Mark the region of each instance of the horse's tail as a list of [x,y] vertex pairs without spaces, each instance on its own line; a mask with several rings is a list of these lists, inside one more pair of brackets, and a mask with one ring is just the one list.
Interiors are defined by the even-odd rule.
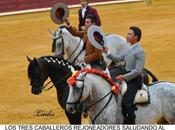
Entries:
[[144,69],[148,75],[152,78],[152,82],[157,82],[158,80],[156,76],[150,71],[148,69],[144,68]]

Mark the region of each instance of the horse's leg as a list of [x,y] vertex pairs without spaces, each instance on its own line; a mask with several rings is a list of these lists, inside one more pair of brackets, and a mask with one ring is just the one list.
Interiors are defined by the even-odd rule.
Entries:
[[169,124],[168,121],[164,118],[162,118],[158,120],[157,123],[158,124]]
[[[174,109],[171,110],[169,110],[169,112],[167,110],[166,113],[164,113],[164,119],[166,120],[163,122],[164,124],[175,124],[175,112],[174,112]],[[166,121],[166,122],[165,122]]]
[[81,124],[81,113],[73,113],[75,114],[69,113],[65,110],[65,112],[70,124]]

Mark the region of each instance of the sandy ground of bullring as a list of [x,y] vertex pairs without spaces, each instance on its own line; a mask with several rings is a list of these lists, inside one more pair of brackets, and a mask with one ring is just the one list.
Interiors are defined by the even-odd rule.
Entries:
[[[0,124],[47,124],[67,124],[68,122],[66,117],[63,111],[57,103],[55,89],[45,92],[38,96],[32,95],[31,92],[27,75],[27,69],[28,63],[25,56],[28,55],[31,57],[37,57],[45,55],[52,55],[51,50],[51,45],[52,41],[47,29],[55,30],[58,26],[54,24],[51,20],[48,12],[43,12],[41,13],[34,13],[1,17],[0,18],[0,118]],[[121,35],[125,37],[129,27],[133,25],[139,26],[143,32],[143,36],[141,41],[146,53],[146,67],[152,70],[160,80],[175,81],[175,59],[174,61],[175,53],[175,0],[153,0],[153,6],[147,7],[144,2],[125,4],[119,4],[100,6],[96,6],[102,21],[102,26],[106,34],[107,33],[113,33]],[[54,110],[55,116],[45,117],[38,117],[34,116],[39,108],[46,111]],[[71,9],[69,18],[73,25],[77,26],[77,9]],[[83,123],[88,123],[88,119],[83,119]]]

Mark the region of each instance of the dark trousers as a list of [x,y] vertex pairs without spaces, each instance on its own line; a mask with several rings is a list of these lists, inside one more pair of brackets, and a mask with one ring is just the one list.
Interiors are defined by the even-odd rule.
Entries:
[[91,64],[90,62],[91,68],[93,68],[103,71],[106,69],[106,62],[102,59],[98,59],[100,60],[93,61]]
[[138,90],[141,89],[142,83],[142,76],[140,76],[142,75],[138,76],[132,80],[128,82],[127,83],[127,87],[128,85],[126,93],[123,95],[121,103],[122,108],[122,112],[124,119],[123,125],[124,124],[135,124],[135,118],[136,118],[135,114],[135,110],[137,109],[135,104],[133,104],[135,96]]

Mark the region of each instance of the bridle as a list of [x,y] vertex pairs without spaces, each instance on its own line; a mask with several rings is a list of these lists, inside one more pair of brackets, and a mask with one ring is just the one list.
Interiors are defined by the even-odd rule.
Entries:
[[43,91],[47,91],[51,89],[55,86],[60,83],[66,78],[70,77],[70,74],[68,72],[66,75],[61,78],[61,79],[57,81],[52,85],[48,88],[46,90],[45,88],[53,81],[50,80],[47,84],[46,82],[46,86],[45,84],[42,88]]
[[60,57],[64,57],[65,54],[64,49],[64,39],[62,35],[62,31],[60,31],[61,36],[60,36],[56,38],[54,38],[55,45],[54,45],[56,48],[56,41],[59,39],[61,39],[61,43],[59,43],[63,46],[62,49],[61,53],[58,55],[56,56]]
[[[62,49],[60,54],[56,56],[59,57],[63,58],[65,54],[64,49],[64,40],[62,30],[63,29],[59,28],[60,30],[60,36],[56,38],[53,39],[55,43],[54,42],[55,45],[54,46],[56,47],[56,42],[58,39],[62,39],[61,40],[60,44],[62,45]],[[79,43],[75,49],[68,57],[66,60],[69,61],[70,59],[77,50],[79,47],[81,42],[81,38],[79,42]],[[50,80],[47,84],[46,82],[46,85],[43,86],[43,90],[46,91],[47,91],[53,88],[54,84],[48,88],[46,89],[45,89],[51,82]],[[83,46],[82,48],[78,54],[74,59],[72,63],[74,64],[77,59],[83,50]],[[52,51],[54,51],[53,48]]]
[[[73,102],[66,102],[66,104],[68,104],[72,105],[72,104],[76,106],[77,111],[82,112],[83,111],[81,107],[82,104],[80,103],[82,103],[81,100],[83,93],[84,87],[84,80],[82,79],[76,79],[76,81],[78,81],[83,82],[83,84],[80,95],[77,101]],[[75,87],[77,86],[72,86]]]
[[[71,76],[69,72],[67,74],[60,79],[58,80],[52,85],[48,88],[46,90],[46,88],[52,81],[51,80],[42,87],[43,92],[44,91],[47,91],[51,89],[55,86],[60,83],[66,78],[70,77]],[[40,73],[41,73],[40,63],[41,65],[41,63],[37,61]],[[40,80],[40,84],[42,84],[42,81],[40,76],[39,75]]]
[[[55,40],[61,39],[61,43],[59,43],[63,46],[62,49],[61,54],[57,55],[59,57],[64,57],[65,54],[64,49],[64,40],[62,32],[62,30],[63,29],[59,28],[60,30],[60,34],[61,36],[57,38],[54,38],[55,42],[57,41]],[[78,45],[77,46],[68,57],[66,60],[69,61],[76,52],[80,46],[82,39],[80,39]],[[72,61],[73,65],[83,50],[84,48],[82,45],[82,47],[76,56]]]
[[[110,95],[110,96],[106,104],[105,105],[93,119],[92,118],[90,114],[90,117],[92,124],[95,124],[95,121],[99,115],[103,112],[103,110],[107,107],[111,100],[113,95],[113,91],[112,90],[104,96],[99,99],[95,102],[87,106],[85,104],[83,101],[81,101],[84,89],[84,83],[84,79],[76,79],[76,81],[78,81],[83,82],[83,84],[80,95],[77,101],[73,102],[66,102],[66,104],[73,105],[74,105],[76,110],[80,112],[84,112],[88,111],[88,109],[95,105]],[[88,74],[86,72],[84,77]],[[75,87],[77,86],[73,86],[71,87]]]

